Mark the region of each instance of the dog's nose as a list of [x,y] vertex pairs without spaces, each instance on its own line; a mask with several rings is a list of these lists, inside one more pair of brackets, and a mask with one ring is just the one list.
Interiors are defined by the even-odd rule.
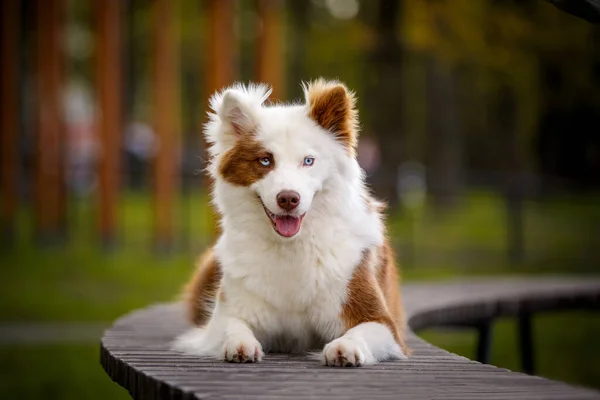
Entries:
[[294,210],[299,204],[300,200],[300,195],[294,191],[286,190],[281,192],[277,196],[277,202],[280,207],[285,210],[290,211]]

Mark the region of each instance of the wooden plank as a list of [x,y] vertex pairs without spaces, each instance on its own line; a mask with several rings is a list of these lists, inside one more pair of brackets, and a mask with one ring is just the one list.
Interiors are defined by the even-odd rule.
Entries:
[[64,124],[62,112],[62,95],[64,72],[62,37],[62,27],[64,12],[64,4],[62,0],[37,0],[36,61],[36,88],[37,92],[36,117],[37,129],[35,155],[35,187],[34,208],[36,237],[44,243],[53,243],[63,238],[65,233],[66,189],[64,178]]
[[0,76],[2,89],[0,93],[1,120],[0,133],[0,159],[1,163],[0,182],[0,226],[2,227],[1,238],[2,243],[12,242],[17,206],[18,148],[19,126],[19,33],[20,3],[15,1],[3,1],[0,5],[1,31],[0,56],[2,60],[0,64]]
[[[221,89],[233,83],[237,75],[236,70],[234,67],[237,54],[237,43],[234,36],[234,0],[207,0],[207,11],[208,31],[206,47],[207,53],[205,59],[205,76],[204,97],[205,101],[216,91]],[[219,227],[217,223],[217,216],[215,212],[211,210],[207,217],[210,221],[211,231],[213,239],[219,234]],[[208,177],[204,181],[204,188],[211,188],[213,184]],[[207,121],[204,112],[202,114],[202,124]]]
[[282,46],[284,38],[284,34],[282,22],[283,14],[283,6],[281,0],[258,0],[258,6],[259,24],[258,33],[257,80],[271,85],[273,89],[271,99],[285,100],[285,96],[284,63]]
[[[313,357],[303,355],[267,354],[262,362],[257,364],[233,364],[172,352],[170,348],[173,339],[188,328],[183,303],[154,306],[133,312],[119,319],[105,334],[102,340],[101,363],[110,377],[129,390],[134,398],[196,399],[221,398],[261,399],[265,398],[392,399],[436,398],[451,399],[570,399],[600,399],[600,392],[571,386],[563,383],[526,375],[475,362],[440,349],[420,339],[409,329],[408,344],[413,350],[413,356],[407,360],[387,362],[355,369],[322,367]],[[558,307],[569,303],[572,307],[600,305],[600,279],[560,277],[528,279],[502,279],[406,285],[403,290],[411,330],[418,321],[421,327],[435,326],[440,323],[439,315],[443,315],[446,323],[453,324],[452,316],[460,319],[493,317],[499,312],[515,316],[526,307],[529,311],[546,310],[553,304]]]
[[116,237],[117,208],[121,165],[120,153],[123,123],[122,108],[122,0],[95,0],[95,11],[97,28],[96,37],[96,87],[99,108],[97,126],[101,149],[99,163],[98,222],[98,233],[104,246],[111,246],[115,243]]
[[154,127],[159,146],[153,165],[154,177],[154,239],[158,250],[167,249],[172,245],[174,229],[173,225],[175,200],[179,183],[179,178],[176,166],[176,156],[180,139],[180,104],[178,79],[179,75],[179,56],[176,31],[176,3],[171,0],[154,0],[154,53],[153,57],[154,67]]

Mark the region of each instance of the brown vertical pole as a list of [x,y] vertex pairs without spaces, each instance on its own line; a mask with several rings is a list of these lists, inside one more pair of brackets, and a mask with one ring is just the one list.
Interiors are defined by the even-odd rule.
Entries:
[[[236,48],[234,34],[234,0],[208,0],[208,22],[209,26],[206,62],[205,99],[208,99],[215,91],[220,90],[226,86],[231,84],[235,78],[235,72],[234,65],[236,54]],[[216,222],[216,215],[212,213],[207,216],[211,222],[213,236],[217,236],[219,232],[219,228]],[[212,182],[205,181],[205,187],[212,186]]]
[[282,43],[283,39],[282,12],[282,4],[281,0],[258,0],[258,11],[261,23],[259,28],[258,41],[257,74],[257,80],[271,85],[273,89],[271,98],[282,100],[285,96],[284,80]]
[[208,50],[206,70],[206,84],[207,97],[216,91],[231,83],[234,78],[234,59],[236,53],[234,43],[234,0],[208,0],[208,13],[209,33],[207,46]]
[[64,164],[63,160],[64,152],[64,125],[62,111],[62,92],[63,67],[61,39],[61,28],[63,13],[63,0],[37,0],[37,57],[36,61],[37,117],[36,158],[35,218],[36,235],[43,242],[53,242],[60,240],[65,231],[66,192],[64,178]]
[[98,226],[100,237],[104,246],[109,247],[113,245],[116,238],[117,203],[118,199],[120,162],[120,146],[122,134],[122,61],[121,63],[122,0],[96,0],[96,8],[95,12],[97,20],[96,60],[98,111],[97,129],[101,146],[99,165],[99,217]]
[[14,223],[15,214],[17,209],[17,181],[19,110],[19,75],[18,71],[19,65],[19,1],[4,1],[0,3],[1,32],[0,54],[2,60],[0,64],[1,76],[1,95],[0,158],[1,162],[0,169],[0,191],[1,195],[0,204],[0,224],[2,237],[0,239],[3,243],[13,239]]
[[154,0],[154,85],[154,110],[155,120],[154,125],[159,145],[154,164],[154,187],[155,243],[159,251],[168,249],[172,244],[174,230],[173,226],[175,198],[178,187],[178,176],[176,155],[178,150],[179,136],[179,87],[178,82],[179,54],[177,50],[176,17],[175,3],[171,0]]

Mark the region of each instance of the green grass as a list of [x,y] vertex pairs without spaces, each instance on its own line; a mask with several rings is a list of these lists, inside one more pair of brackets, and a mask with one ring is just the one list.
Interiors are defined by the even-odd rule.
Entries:
[[[25,211],[20,214],[15,248],[0,254],[0,322],[110,321],[131,310],[156,302],[174,300],[192,270],[194,259],[209,241],[206,196],[198,192],[178,201],[174,216],[177,234],[188,231],[190,243],[178,243],[171,255],[157,255],[152,246],[152,204],[144,194],[130,193],[122,197],[119,210],[120,240],[115,251],[108,253],[102,251],[94,234],[95,211],[92,203],[81,201],[71,203],[68,244],[64,248],[42,249],[32,243],[30,215]],[[596,201],[562,199],[551,202],[525,204],[525,230],[526,258],[520,266],[509,266],[506,260],[504,202],[487,193],[472,193],[449,212],[435,212],[428,205],[416,226],[416,263],[403,266],[404,280],[440,280],[462,276],[553,272],[572,273],[597,273],[600,262],[600,212]],[[84,345],[66,344],[62,345],[0,346],[0,398],[126,398],[126,392],[110,381],[99,365],[98,344]],[[542,315],[536,318],[536,356],[540,374],[553,378],[600,388],[600,377],[596,361],[600,356],[600,349],[594,340],[600,330],[599,315],[573,312],[559,315]],[[495,333],[493,364],[518,369],[514,322],[507,320],[498,322]],[[468,332],[441,332],[428,330],[422,335],[434,343],[465,356],[473,357],[475,336]],[[397,215],[389,218],[392,235],[401,248],[410,239],[411,225],[407,216]]]
[[0,347],[0,399],[54,399],[58,400],[81,399],[109,399],[114,400],[130,398],[126,390],[111,381],[99,364],[99,351],[97,343],[87,345],[44,345],[30,346]]
[[413,263],[405,263],[405,270],[418,269],[473,274],[562,272],[585,273],[597,273],[600,262],[600,252],[595,250],[600,247],[600,204],[597,196],[581,198],[565,198],[541,201],[525,201],[523,207],[525,260],[519,265],[509,265],[507,253],[507,214],[504,200],[487,192],[472,192],[452,208],[445,211],[436,211],[429,202],[420,213],[419,217],[413,225],[408,215],[389,219],[390,233],[398,245],[414,243],[415,259]]
[[[116,251],[107,253],[100,248],[93,234],[94,211],[91,204],[74,204],[74,216],[69,227],[70,240],[65,248],[41,249],[33,245],[30,233],[31,224],[25,212],[21,217],[16,248],[1,256],[0,281],[0,321],[110,321],[126,311],[143,306],[151,302],[172,300],[179,292],[182,285],[192,270],[196,251],[176,252],[171,255],[157,255],[152,246],[151,202],[137,194],[131,194],[124,197],[120,213],[122,230],[121,241]],[[208,241],[208,231],[206,198],[199,194],[195,194],[185,201],[196,204],[186,221],[191,237],[195,238],[194,248],[200,253]]]
[[175,256],[168,258],[158,258],[149,251],[119,251],[112,255],[102,254],[99,250],[88,247],[71,249],[67,251],[52,250],[40,251],[28,246],[18,254],[11,254],[4,258],[0,281],[0,290],[2,301],[0,305],[0,320],[5,321],[111,321],[127,310],[144,306],[150,302],[173,300],[193,268],[193,258],[188,256]]

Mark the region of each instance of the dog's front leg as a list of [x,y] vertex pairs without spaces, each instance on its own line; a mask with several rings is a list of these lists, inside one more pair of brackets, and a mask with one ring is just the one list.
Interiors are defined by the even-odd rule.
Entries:
[[322,356],[322,364],[328,366],[337,366],[346,367],[359,366],[376,363],[383,360],[405,358],[406,356],[397,342],[394,337],[388,326],[377,322],[367,322],[357,325],[350,329],[342,336],[334,340],[325,346]]
[[240,319],[233,317],[224,317],[225,321],[224,336],[224,343],[222,351],[222,359],[229,362],[239,363],[256,362],[260,362],[264,354],[261,345],[258,341],[248,325]]
[[230,362],[244,363],[249,362],[257,362],[261,361],[263,354],[262,346],[258,341],[249,326],[242,320],[235,316],[229,315],[222,310],[217,306],[213,315],[206,326],[194,328],[183,334],[177,338],[173,346],[174,349],[188,354],[213,357]]

